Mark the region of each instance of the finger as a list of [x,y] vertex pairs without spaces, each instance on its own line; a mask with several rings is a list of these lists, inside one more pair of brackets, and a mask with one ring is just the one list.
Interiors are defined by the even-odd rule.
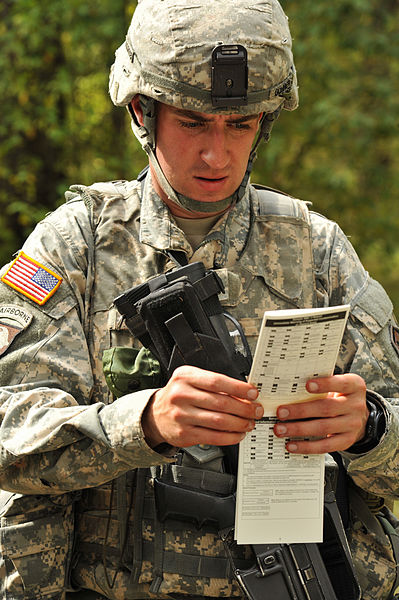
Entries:
[[289,440],[286,444],[286,449],[293,454],[302,454],[306,455],[313,454],[321,454],[347,450],[354,442],[353,437],[349,431],[345,433],[332,435],[326,438],[315,440]]
[[254,428],[256,415],[263,414],[263,407],[257,406],[252,402],[233,398],[224,394],[214,394],[198,390],[195,396],[192,400],[187,402],[185,398],[182,398],[177,406],[173,406],[169,413],[174,419],[184,425],[191,426],[199,425],[205,427],[222,431],[249,431]]
[[321,393],[336,392],[341,394],[348,395],[358,392],[366,392],[366,384],[362,377],[353,373],[349,373],[342,375],[335,375],[328,377],[313,379],[309,380],[306,385],[307,391],[311,393]]
[[172,378],[177,381],[184,380],[189,380],[192,385],[198,389],[205,390],[218,393],[222,393],[239,398],[251,400],[255,400],[258,395],[258,391],[256,387],[244,381],[241,381],[223,374],[217,373],[186,365],[178,368],[173,373]]
[[367,410],[366,403],[366,391],[359,388],[355,392],[346,394],[337,392],[330,392],[324,397],[311,401],[294,404],[279,406],[277,410],[277,417],[281,420],[293,420],[323,417],[323,418],[358,412],[365,415]]
[[232,445],[237,444],[245,438],[246,433],[238,432],[222,432],[205,428],[195,427],[186,438],[180,437],[178,439],[178,443],[173,444],[180,447],[186,447],[201,444],[219,446]]
[[255,421],[240,418],[233,415],[213,412],[214,411],[200,410],[192,407],[182,415],[181,414],[179,419],[168,423],[166,427],[165,436],[169,442],[173,441],[173,445],[182,446],[187,446],[202,443],[214,445],[224,445],[241,441],[245,434],[253,429],[255,425]]
[[197,389],[197,394],[194,403],[196,407],[204,408],[210,411],[235,415],[248,419],[258,419],[262,417],[264,412],[263,406],[252,401],[238,398],[222,393],[218,394],[206,392]]
[[341,417],[322,419],[316,419],[301,421],[278,423],[274,426],[274,432],[277,437],[298,438],[324,438],[331,435],[349,433],[357,429],[361,423],[360,419],[352,418],[350,419],[346,416],[339,416]]
[[252,430],[254,426],[254,421],[230,415],[196,408],[189,404],[181,406],[173,406],[170,410],[160,413],[154,409],[155,415],[147,410],[147,416],[152,414],[152,418],[144,428],[147,437],[154,445],[166,440],[170,445],[185,447],[201,443],[215,445],[238,444],[248,431]]
[[203,428],[211,429],[221,432],[235,432],[244,433],[252,430],[255,426],[255,421],[252,419],[243,418],[232,414],[206,410],[192,409],[189,418],[190,425],[199,426]]
[[214,394],[187,386],[186,393],[168,402],[165,407],[154,405],[158,416],[162,417],[163,421],[174,427],[183,435],[186,428],[198,426],[220,431],[245,432],[254,429],[256,411],[263,413],[263,408],[255,405],[251,402],[230,397],[224,394]]
[[298,420],[334,417],[342,414],[346,414],[350,412],[352,407],[352,402],[349,404],[347,397],[336,394],[331,394],[327,397],[312,401],[287,405],[282,405],[277,408],[277,416],[281,421],[294,420]]

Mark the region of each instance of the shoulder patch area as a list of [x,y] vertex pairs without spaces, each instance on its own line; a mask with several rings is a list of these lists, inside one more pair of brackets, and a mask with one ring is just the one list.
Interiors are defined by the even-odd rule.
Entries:
[[4,305],[0,307],[0,357],[8,349],[15,338],[18,334],[29,326],[32,320],[33,316],[21,307],[14,305]]
[[39,305],[43,305],[56,291],[62,282],[62,278],[54,272],[28,256],[23,252],[21,252],[1,278],[3,282],[32,300]]

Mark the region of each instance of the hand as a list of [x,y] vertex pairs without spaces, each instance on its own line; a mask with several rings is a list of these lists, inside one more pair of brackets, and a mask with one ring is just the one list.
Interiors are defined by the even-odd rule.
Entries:
[[183,366],[176,369],[165,387],[155,392],[142,417],[142,425],[146,439],[150,446],[154,447],[163,442],[178,447],[186,447],[198,444],[221,445],[229,445],[236,444],[244,438],[246,433],[254,428],[255,419],[263,417],[263,407],[254,401],[258,395],[257,389],[250,384],[224,375],[189,366]]
[[[301,454],[315,454],[345,450],[364,437],[369,413],[366,403],[366,385],[363,379],[354,373],[309,380],[306,387],[309,393],[328,393],[325,398],[315,400],[302,403],[278,406],[277,415],[280,422],[275,425],[274,432],[278,437],[301,438],[306,439],[288,441],[286,447],[289,452]],[[307,440],[306,438],[322,438]]]

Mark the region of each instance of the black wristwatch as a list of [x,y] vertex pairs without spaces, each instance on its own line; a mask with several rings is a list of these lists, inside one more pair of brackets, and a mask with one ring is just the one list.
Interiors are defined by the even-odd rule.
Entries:
[[374,448],[379,442],[385,431],[386,423],[385,415],[383,409],[380,405],[374,398],[371,393],[367,392],[366,400],[366,404],[370,412],[366,425],[365,436],[360,440],[347,449],[347,452],[357,453],[364,453]]

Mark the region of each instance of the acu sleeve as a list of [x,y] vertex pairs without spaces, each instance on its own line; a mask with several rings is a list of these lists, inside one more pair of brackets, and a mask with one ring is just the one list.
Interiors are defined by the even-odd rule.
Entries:
[[366,382],[368,389],[375,393],[385,413],[387,426],[386,431],[378,445],[367,453],[357,455],[346,452],[342,453],[347,465],[348,472],[358,486],[379,496],[390,498],[399,498],[399,352],[392,335],[396,324],[392,304],[382,286],[370,277],[361,264],[352,246],[339,227],[335,226],[330,255],[325,260],[323,270],[325,286],[329,289],[330,298],[329,302],[333,305],[344,303],[350,304],[350,315],[337,365],[340,372],[352,372],[361,376]]
[[149,448],[144,439],[140,423],[141,415],[153,390],[126,395],[109,404],[105,401],[91,404],[93,385],[92,367],[83,322],[86,309],[87,249],[91,240],[84,238],[84,209],[82,202],[64,206],[39,225],[27,241],[23,249],[26,254],[61,277],[62,283],[52,297],[42,306],[0,281],[0,317],[10,330],[12,310],[22,311],[30,322],[7,343],[0,360],[0,471],[0,488],[21,493],[53,494],[99,485],[130,469],[168,461]]

